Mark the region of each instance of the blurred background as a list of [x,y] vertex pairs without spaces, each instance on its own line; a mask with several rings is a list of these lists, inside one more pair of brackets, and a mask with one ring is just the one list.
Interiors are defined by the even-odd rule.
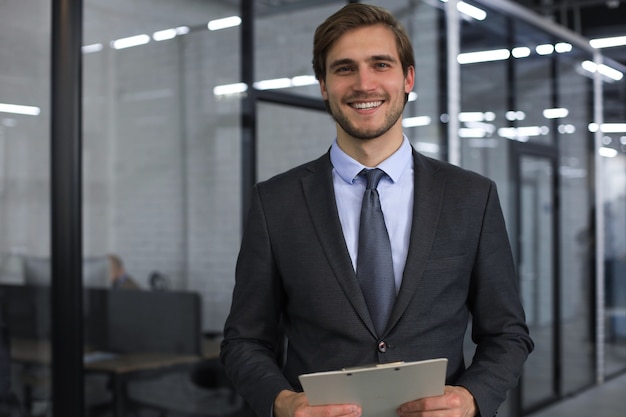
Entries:
[[[222,326],[228,313],[242,226],[248,204],[248,189],[255,183],[325,153],[335,136],[334,122],[325,112],[311,66],[312,35],[317,25],[346,1],[245,0],[83,0],[0,0],[0,318],[2,322],[2,403],[7,415],[52,415],[63,409],[64,393],[78,393],[86,415],[245,415],[245,406],[223,378],[217,357]],[[536,350],[529,359],[518,389],[512,392],[498,415],[523,417],[626,371],[626,46],[626,2],[593,0],[479,1],[389,0],[362,2],[384,6],[398,16],[411,35],[417,60],[416,85],[404,114],[404,130],[415,148],[429,157],[443,159],[493,178],[497,183],[518,267],[520,288]],[[51,128],[53,96],[70,93],[53,89],[50,68],[71,44],[53,36],[52,12],[69,4],[82,6],[80,121],[80,155],[64,155],[81,174],[72,188],[79,191],[81,215],[69,229],[54,229],[61,217],[50,206],[73,195],[50,180],[59,139]],[[55,349],[71,361],[74,341],[53,338],[54,302],[84,331],[82,382],[62,384],[54,373]],[[52,241],[61,246],[79,232],[82,266],[72,277],[52,274]],[[61,300],[67,281],[79,284],[78,305]]]

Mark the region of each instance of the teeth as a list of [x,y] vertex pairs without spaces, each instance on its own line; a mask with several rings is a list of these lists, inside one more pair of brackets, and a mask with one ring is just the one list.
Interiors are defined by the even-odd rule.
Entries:
[[354,103],[353,102],[352,107],[359,109],[368,109],[377,107],[381,105],[383,101],[374,101],[372,102],[358,103]]

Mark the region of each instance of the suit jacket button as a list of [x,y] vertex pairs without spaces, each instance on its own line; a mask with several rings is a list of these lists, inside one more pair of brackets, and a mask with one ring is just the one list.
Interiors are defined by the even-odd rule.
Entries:
[[385,353],[387,350],[387,345],[384,341],[380,341],[378,344],[378,351],[382,353]]

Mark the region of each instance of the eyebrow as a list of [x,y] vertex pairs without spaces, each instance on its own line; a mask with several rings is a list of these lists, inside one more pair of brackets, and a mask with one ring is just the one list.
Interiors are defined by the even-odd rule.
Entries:
[[383,54],[379,55],[374,55],[370,57],[367,61],[370,62],[380,61],[397,62],[397,58],[396,60],[392,55]]
[[[380,54],[376,55],[373,55],[366,59],[367,62],[374,62],[383,61],[395,63],[399,61],[391,55],[385,54]],[[338,59],[334,61],[329,64],[329,69],[333,69],[340,66],[345,65],[351,65],[355,63],[355,60],[348,58],[344,58],[342,59]]]
[[339,59],[334,61],[329,64],[329,69],[333,69],[344,65],[351,65],[355,63],[355,61],[351,59],[347,58],[342,58],[344,59]]

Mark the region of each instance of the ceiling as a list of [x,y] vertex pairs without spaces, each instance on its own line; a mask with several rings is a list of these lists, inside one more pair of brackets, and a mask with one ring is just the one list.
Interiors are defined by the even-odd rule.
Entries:
[[[626,0],[512,0],[544,16],[547,16],[573,31],[587,38],[618,36],[626,36]],[[337,0],[254,0],[255,15],[267,15],[275,13],[282,13],[286,11],[319,6],[323,4],[337,3]],[[621,63],[626,65],[626,46],[603,49],[603,54]],[[225,4],[233,6],[239,3],[239,0],[221,0]]]
[[[626,0],[516,0],[515,2],[521,4],[542,15],[550,17],[563,25],[589,39],[602,37],[621,36],[626,36]],[[625,65],[626,65],[626,46],[607,48],[603,50],[603,54]]]

